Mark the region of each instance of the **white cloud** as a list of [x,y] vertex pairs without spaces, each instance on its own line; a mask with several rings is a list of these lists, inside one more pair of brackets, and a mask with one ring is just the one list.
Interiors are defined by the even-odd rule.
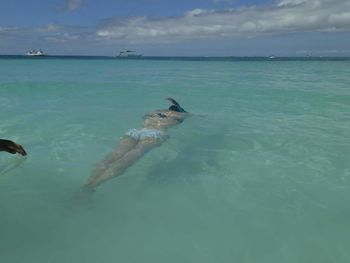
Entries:
[[307,0],[282,0],[276,5],[280,7],[286,6],[290,5],[288,6],[293,6],[302,4],[307,3]]
[[87,32],[86,28],[79,27],[65,26],[58,25],[54,24],[49,24],[42,27],[29,27],[25,28],[7,27],[0,27],[0,37],[4,38],[5,37],[13,39],[17,39],[18,41],[23,43],[28,42],[39,42],[44,43],[44,41],[53,42],[66,42],[79,40],[85,38],[89,35],[91,35],[91,32]]
[[137,17],[120,20],[112,20],[108,23],[100,26],[96,33],[98,37],[121,40],[132,42],[143,42],[174,41],[185,39],[211,38],[229,36],[249,36],[266,35],[297,32],[334,31],[345,31],[350,30],[350,0],[281,0],[270,6],[261,6],[243,7],[218,11],[211,10],[195,9],[186,13],[182,16],[153,18],[149,17]]
[[56,43],[64,43],[79,40],[80,38],[80,36],[75,34],[65,33],[58,33],[58,34],[45,37],[45,40],[49,42]]
[[6,33],[15,31],[18,29],[15,27],[7,27],[9,26],[4,27],[0,26],[0,33]]
[[197,16],[212,13],[210,12],[215,12],[213,11],[209,11],[204,9],[200,9],[199,8],[192,10],[185,13],[185,15],[190,17],[193,16]]
[[329,20],[330,23],[333,24],[345,25],[345,26],[349,24],[350,22],[350,12],[346,12],[342,13],[334,14],[330,15]]
[[46,33],[45,32],[49,33],[50,32],[54,32],[59,31],[61,27],[55,24],[50,23],[43,27],[35,28],[34,30],[38,32],[42,32]]
[[67,10],[72,11],[79,8],[83,3],[84,0],[66,0],[66,4],[65,5]]

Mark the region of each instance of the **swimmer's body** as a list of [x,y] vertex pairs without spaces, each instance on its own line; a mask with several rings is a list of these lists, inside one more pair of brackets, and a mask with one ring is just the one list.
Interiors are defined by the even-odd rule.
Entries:
[[95,168],[87,181],[78,193],[78,196],[88,197],[94,192],[97,187],[108,180],[123,174],[125,170],[133,164],[145,154],[152,149],[160,145],[169,138],[165,133],[165,129],[176,125],[182,123],[189,114],[172,98],[167,98],[172,104],[168,109],[155,111],[144,116],[143,129],[132,129],[122,138],[118,147],[111,153]]
[[12,154],[16,154],[17,153],[23,156],[26,156],[27,154],[23,147],[21,145],[14,142],[10,140],[0,139],[0,151],[4,151]]

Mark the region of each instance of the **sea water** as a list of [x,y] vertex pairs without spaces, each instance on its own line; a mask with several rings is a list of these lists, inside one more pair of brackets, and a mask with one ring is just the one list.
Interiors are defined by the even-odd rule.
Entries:
[[[238,60],[166,60],[142,59],[138,60],[59,58],[30,59],[18,58],[2,58],[0,62],[0,137],[13,140],[23,145],[29,154],[27,158],[0,152],[0,263],[78,263],[148,262],[152,263],[205,262],[273,263],[350,262],[350,60]],[[148,153],[121,176],[107,182],[99,187],[88,205],[76,205],[73,195],[87,179],[95,165],[117,146],[119,140],[129,129],[142,127],[142,115],[150,111],[169,107],[166,97],[174,97],[192,116],[181,124],[166,131],[171,138],[162,145]]]

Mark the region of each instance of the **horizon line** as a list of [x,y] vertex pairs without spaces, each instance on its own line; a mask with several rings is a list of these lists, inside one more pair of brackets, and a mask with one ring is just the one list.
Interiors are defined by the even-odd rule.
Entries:
[[144,55],[141,57],[136,58],[124,57],[120,57],[113,55],[80,55],[76,54],[70,55],[63,55],[47,54],[43,56],[30,56],[23,54],[0,54],[0,57],[6,57],[4,56],[15,57],[35,58],[56,57],[91,57],[108,58],[129,59],[133,59],[138,60],[136,59],[151,58],[267,58],[271,59],[286,58],[350,58],[350,55],[337,55],[333,56],[325,55],[285,55],[281,56],[275,55],[240,55],[234,56],[236,55],[216,56],[208,56],[198,55],[194,56],[184,55]]

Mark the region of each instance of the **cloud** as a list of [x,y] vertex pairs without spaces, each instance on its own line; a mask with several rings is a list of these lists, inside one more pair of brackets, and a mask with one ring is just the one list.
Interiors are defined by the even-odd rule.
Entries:
[[65,6],[67,10],[72,11],[77,9],[81,7],[84,1],[85,0],[66,0]]
[[280,7],[287,6],[293,6],[302,4],[307,3],[307,0],[281,0],[283,1],[278,1],[280,2],[276,5]]
[[299,32],[340,31],[350,31],[350,0],[280,0],[269,6],[256,6],[235,8],[223,10],[211,10],[195,9],[177,17],[148,17],[148,16],[111,20],[99,26],[96,32],[97,37],[108,39],[112,39],[133,42],[144,42],[177,41],[185,39],[195,39],[225,37],[245,37],[282,34]]
[[60,30],[61,28],[61,26],[51,23],[43,27],[33,28],[34,31],[39,32],[48,33],[52,32],[56,32]]
[[83,40],[93,33],[87,29],[82,27],[72,26],[65,26],[53,24],[49,24],[41,27],[28,27],[24,28],[10,27],[0,27],[0,37],[4,43],[6,39],[13,39],[17,42],[26,45],[29,43],[43,45],[51,42],[54,43],[63,43],[71,41]]
[[0,26],[0,34],[3,34],[12,32],[17,30],[17,27],[13,27],[5,26],[7,27]]
[[210,12],[214,12],[213,10],[211,11],[203,9],[201,9],[197,8],[197,9],[192,10],[185,13],[185,16],[189,16],[189,17],[193,16],[197,16],[212,13]]

